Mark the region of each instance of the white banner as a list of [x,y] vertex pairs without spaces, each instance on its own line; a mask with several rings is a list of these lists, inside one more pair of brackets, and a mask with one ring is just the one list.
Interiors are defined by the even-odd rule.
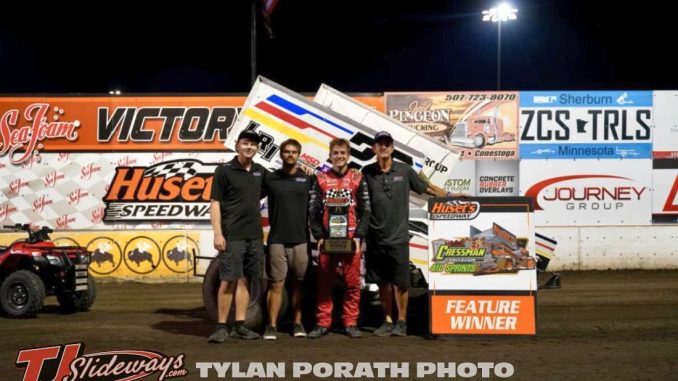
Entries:
[[647,225],[651,223],[652,160],[578,160],[574,161],[520,160],[520,194],[535,199],[535,212],[536,224],[540,226],[624,225]]
[[452,172],[449,179],[447,179],[443,185],[443,187],[447,192],[458,193],[462,193],[470,195],[476,195],[476,160],[460,160]]
[[482,291],[486,290],[503,291],[537,291],[534,223],[530,200],[522,197],[472,197],[470,198],[433,198],[429,200],[429,290],[434,291],[453,290]]
[[668,160],[654,160],[652,173],[653,181],[652,214],[652,221],[658,223],[678,223],[678,160],[674,159]]
[[[12,225],[18,223],[27,223],[59,229],[155,229],[159,228],[178,229],[209,228],[209,215],[205,212],[209,205],[209,195],[212,176],[215,166],[234,157],[234,152],[220,152],[97,153],[42,153],[40,162],[28,161],[20,165],[11,165],[5,157],[0,160],[0,167],[3,174],[0,178],[0,225]],[[104,198],[108,195],[108,201],[116,211],[107,213]],[[195,164],[189,170],[185,163]],[[185,188],[189,188],[186,194],[180,191]],[[179,172],[174,173],[170,166]]]
[[654,113],[654,136],[652,152],[654,158],[671,158],[678,159],[678,91],[653,91]]
[[475,194],[482,197],[489,196],[518,196],[519,190],[519,160],[503,160],[501,161],[477,161],[476,164],[476,190]]

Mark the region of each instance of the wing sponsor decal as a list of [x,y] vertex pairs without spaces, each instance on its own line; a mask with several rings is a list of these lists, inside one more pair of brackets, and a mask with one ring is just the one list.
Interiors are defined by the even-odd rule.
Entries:
[[324,84],[319,89],[313,100],[352,120],[375,131],[387,131],[393,136],[396,152],[405,146],[418,151],[424,156],[425,168],[415,167],[434,184],[442,187],[451,176],[449,172],[453,171],[459,162],[460,152],[446,145],[422,132],[414,130],[407,125],[358,101]]

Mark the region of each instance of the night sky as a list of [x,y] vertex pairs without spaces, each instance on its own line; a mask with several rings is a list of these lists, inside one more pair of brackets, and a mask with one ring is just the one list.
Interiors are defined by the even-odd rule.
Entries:
[[[218,6],[186,1],[181,8],[137,9],[138,3],[107,2],[71,10],[68,5],[4,10],[0,30],[0,94],[77,93],[100,94],[117,87],[125,93],[247,93],[250,87],[250,0],[228,0]],[[269,39],[258,17],[257,72],[296,91],[314,93],[322,82],[345,92],[496,90],[497,24],[481,22],[481,11],[497,3],[490,1],[418,0],[363,0],[357,1],[279,0],[272,17],[275,38]],[[635,8],[618,6],[619,2],[587,1],[522,1],[511,2],[519,11],[517,20],[502,25],[502,90],[613,89],[678,89],[678,65],[676,61],[676,21],[666,2],[651,1],[637,2]]]

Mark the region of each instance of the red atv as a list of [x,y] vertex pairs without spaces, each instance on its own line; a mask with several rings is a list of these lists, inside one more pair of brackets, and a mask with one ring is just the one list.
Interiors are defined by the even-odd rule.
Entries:
[[28,239],[17,240],[8,246],[0,246],[0,306],[5,315],[12,318],[26,318],[35,316],[42,308],[46,296],[56,295],[63,312],[87,311],[95,300],[96,286],[93,278],[88,276],[88,268],[92,255],[84,248],[77,246],[56,246],[50,239],[48,234],[54,232],[46,226],[38,230],[32,229],[30,224],[18,224],[3,227],[15,231],[27,231]]

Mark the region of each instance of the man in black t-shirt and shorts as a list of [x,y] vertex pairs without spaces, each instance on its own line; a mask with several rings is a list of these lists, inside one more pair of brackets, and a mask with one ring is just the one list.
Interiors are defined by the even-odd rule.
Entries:
[[[385,314],[385,322],[373,333],[378,336],[407,336],[406,318],[410,281],[409,258],[409,233],[408,228],[410,191],[438,196],[446,196],[445,191],[423,180],[410,166],[393,160],[394,144],[392,136],[387,131],[380,131],[375,136],[372,148],[378,161],[362,168],[368,184],[371,206],[370,230],[367,236],[367,252],[365,256],[366,272],[366,282],[378,284],[382,304]],[[398,313],[398,321],[394,323],[392,310],[394,294]]]
[[242,131],[238,137],[236,145],[237,156],[232,160],[216,168],[212,183],[210,213],[212,226],[214,233],[214,248],[219,250],[220,272],[221,283],[218,292],[218,316],[217,329],[209,338],[209,342],[218,343],[223,342],[229,335],[226,324],[232,301],[235,295],[235,324],[230,336],[243,339],[256,339],[260,336],[244,326],[249,302],[249,279],[262,279],[264,255],[262,239],[263,235],[259,205],[263,180],[267,170],[252,160],[257,152],[260,140],[259,135],[252,131]]
[[314,178],[304,173],[297,165],[301,150],[301,144],[292,138],[280,143],[280,156],[282,160],[282,168],[267,174],[264,180],[264,190],[268,198],[269,220],[271,229],[268,238],[268,248],[269,252],[266,263],[266,274],[269,281],[268,304],[269,323],[264,332],[264,340],[275,340],[277,336],[277,321],[286,277],[289,269],[293,278],[291,303],[293,312],[293,337],[307,337],[302,322],[302,285],[309,262],[309,255],[307,247],[308,237],[308,206],[309,194]]

